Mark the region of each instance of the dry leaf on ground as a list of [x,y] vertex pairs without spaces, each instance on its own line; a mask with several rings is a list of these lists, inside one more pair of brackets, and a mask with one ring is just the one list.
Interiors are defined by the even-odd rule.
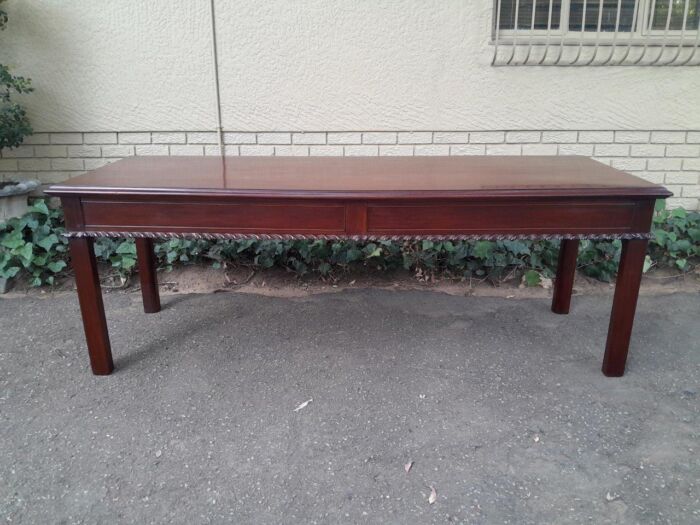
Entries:
[[313,399],[308,399],[308,400],[302,403],[293,410],[294,412],[298,412],[299,411],[306,407],[307,405],[313,401]]
[[430,486],[431,492],[428,499],[429,504],[431,504],[431,505],[435,503],[437,499],[437,494],[436,489],[432,486]]

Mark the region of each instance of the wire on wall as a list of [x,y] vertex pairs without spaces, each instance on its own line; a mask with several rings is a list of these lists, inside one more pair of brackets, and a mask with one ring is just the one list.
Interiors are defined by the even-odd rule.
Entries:
[[221,106],[220,87],[218,60],[216,21],[215,0],[210,0],[211,39],[213,76],[214,80],[215,98],[217,125],[216,129],[220,155],[221,157],[225,157],[225,149],[223,137],[222,116]]

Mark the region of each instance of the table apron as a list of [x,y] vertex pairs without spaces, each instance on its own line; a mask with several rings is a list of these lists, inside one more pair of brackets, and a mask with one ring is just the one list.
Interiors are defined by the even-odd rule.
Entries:
[[445,200],[359,200],[231,199],[102,198],[91,196],[75,197],[63,196],[68,236],[125,235],[151,237],[188,236],[210,238],[274,237],[279,238],[436,238],[501,238],[640,238],[648,236],[654,204],[652,199],[596,198]]

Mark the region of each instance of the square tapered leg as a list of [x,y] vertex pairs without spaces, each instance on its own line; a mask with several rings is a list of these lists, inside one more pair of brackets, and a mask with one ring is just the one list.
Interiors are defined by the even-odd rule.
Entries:
[[640,240],[623,240],[621,257],[618,271],[606,347],[603,363],[602,370],[605,375],[611,377],[618,377],[624,374],[629,347],[646,252],[648,240],[644,239]]
[[554,285],[552,305],[551,309],[554,313],[561,314],[569,314],[574,281],[575,277],[577,256],[579,245],[579,240],[568,240],[566,239],[561,241],[557,271]]
[[95,375],[109,375],[114,369],[108,332],[95,256],[93,246],[93,238],[71,238],[70,243],[71,258],[75,276],[80,307],[92,370]]
[[138,267],[144,308],[144,313],[158,313],[161,309],[156,270],[157,264],[153,248],[153,240],[145,238],[138,238],[136,242]]

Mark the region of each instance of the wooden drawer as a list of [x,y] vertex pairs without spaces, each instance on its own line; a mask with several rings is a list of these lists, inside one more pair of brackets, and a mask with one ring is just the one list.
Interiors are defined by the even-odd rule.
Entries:
[[471,234],[505,232],[517,234],[556,232],[623,232],[633,229],[637,205],[633,202],[569,202],[563,203],[534,202],[530,203],[457,203],[369,204],[367,210],[367,232],[377,234],[387,233],[404,234]]
[[342,234],[345,229],[345,207],[341,204],[334,204],[247,202],[196,203],[188,202],[135,202],[82,199],[82,207],[85,226],[87,230],[189,232],[204,231],[234,233],[313,233]]

